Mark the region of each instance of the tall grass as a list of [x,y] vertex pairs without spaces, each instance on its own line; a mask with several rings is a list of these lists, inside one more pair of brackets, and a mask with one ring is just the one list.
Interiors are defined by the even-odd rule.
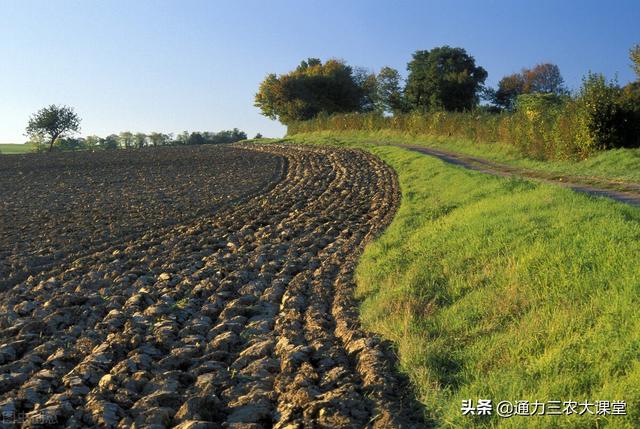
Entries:
[[579,98],[561,97],[550,94],[528,94],[519,97],[516,112],[493,113],[485,111],[465,112],[417,112],[385,116],[375,113],[358,113],[330,115],[320,115],[309,121],[293,122],[288,124],[288,135],[321,131],[359,131],[376,132],[389,130],[417,136],[455,138],[468,140],[481,144],[502,143],[512,145],[524,155],[537,160],[561,160],[584,159],[599,150],[615,147],[634,147],[640,145],[636,113],[620,108],[618,97],[619,89],[606,83],[600,76],[593,76],[584,85]]
[[[570,428],[640,428],[640,319],[636,310],[640,304],[640,209],[575,193],[567,189],[520,180],[494,177],[463,169],[420,154],[391,146],[351,144],[377,154],[398,172],[402,193],[401,207],[387,231],[365,251],[356,273],[358,296],[363,300],[361,316],[366,327],[396,342],[402,367],[414,381],[426,411],[439,427]],[[504,418],[463,416],[460,410],[462,399],[506,400],[574,401],[622,400],[627,402],[629,416],[541,416]],[[309,143],[336,142],[314,138]]]
[[321,115],[312,120],[292,123],[288,125],[288,135],[327,130],[336,131],[355,130],[373,132],[387,130],[392,130],[417,136],[458,138],[486,144],[500,142],[514,145],[519,150],[533,159],[565,159],[586,158],[597,149],[586,136],[587,132],[580,124],[576,115],[567,110],[557,111],[529,110],[511,113],[465,112],[443,112],[400,114],[392,117],[386,117],[375,113],[361,114]]

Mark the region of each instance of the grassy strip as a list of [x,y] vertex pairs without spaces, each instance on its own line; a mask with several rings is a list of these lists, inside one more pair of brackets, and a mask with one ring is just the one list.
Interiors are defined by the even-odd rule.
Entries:
[[461,153],[515,166],[553,174],[592,177],[607,180],[640,183],[640,149],[617,149],[600,152],[582,161],[538,161],[527,157],[518,151],[514,146],[501,143],[476,143],[471,141],[452,138],[442,138],[411,135],[389,130],[377,132],[353,131],[320,131],[309,133],[299,134],[307,139],[319,138],[323,140],[338,140],[349,143],[381,142],[413,144]]
[[30,144],[0,144],[0,154],[18,154],[29,153],[33,151],[33,146]]
[[[380,238],[366,249],[357,271],[358,296],[362,299],[362,319],[366,327],[396,342],[402,366],[415,383],[428,414],[442,427],[640,427],[640,319],[637,312],[640,302],[640,209],[579,194],[558,187],[516,179],[498,178],[452,166],[430,157],[392,146],[356,144],[351,140],[350,146],[365,148],[382,158],[398,172],[403,195],[401,207],[392,224]],[[495,400],[566,401],[626,400],[630,416],[515,417],[508,419],[461,416],[461,400],[487,398]],[[295,136],[295,142],[328,143],[336,140]]]

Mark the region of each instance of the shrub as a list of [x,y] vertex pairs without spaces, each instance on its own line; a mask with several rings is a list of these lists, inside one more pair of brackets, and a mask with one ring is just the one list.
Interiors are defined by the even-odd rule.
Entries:
[[630,124],[627,135],[625,136],[627,144],[632,147],[640,147],[640,81],[636,81],[625,86],[622,90],[620,102],[622,106],[629,118]]
[[511,141],[524,152],[536,158],[543,159],[552,157],[556,150],[555,146],[558,142],[554,139],[553,130],[559,114],[562,109],[564,102],[560,96],[551,93],[545,94],[538,93],[534,94],[524,94],[517,97],[515,118],[513,130],[516,134],[516,138]]
[[602,74],[589,73],[584,79],[577,98],[580,114],[584,116],[584,123],[588,130],[589,143],[596,149],[605,149],[623,147],[627,146],[626,140],[630,119],[629,112],[624,109],[621,103],[621,90],[615,82],[607,82]]

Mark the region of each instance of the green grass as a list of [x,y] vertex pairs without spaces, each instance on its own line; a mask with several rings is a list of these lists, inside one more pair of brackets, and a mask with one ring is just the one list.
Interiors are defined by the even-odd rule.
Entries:
[[[402,202],[394,221],[381,237],[367,248],[356,271],[357,295],[362,301],[361,314],[363,325],[396,343],[402,370],[412,378],[428,416],[439,427],[519,427],[626,428],[640,427],[640,235],[640,209],[600,198],[594,198],[559,187],[517,179],[498,178],[453,166],[431,157],[392,146],[356,144],[354,140],[341,144],[368,149],[397,170],[402,192]],[[461,416],[461,400],[487,398],[494,400],[567,401],[626,400],[629,416],[515,417],[508,419]],[[317,144],[340,144],[339,139],[303,136],[292,140]]]
[[548,173],[601,178],[615,181],[632,182],[640,182],[640,149],[621,149],[602,151],[582,161],[537,161],[523,155],[512,145],[501,143],[486,144],[463,140],[420,136],[414,136],[393,131],[386,131],[371,133],[356,131],[321,131],[300,135],[309,138],[334,138],[339,137],[341,141],[353,143],[377,142],[382,143],[397,143],[414,144],[466,154],[506,164]]
[[0,144],[0,155],[7,154],[18,154],[29,153],[33,151],[33,148],[31,144]]

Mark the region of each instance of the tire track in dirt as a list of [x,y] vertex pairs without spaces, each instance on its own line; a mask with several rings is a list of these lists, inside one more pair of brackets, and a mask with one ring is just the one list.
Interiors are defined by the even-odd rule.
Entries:
[[454,152],[414,145],[400,144],[395,144],[396,146],[438,158],[448,163],[487,174],[504,177],[520,177],[569,188],[574,191],[598,197],[605,197],[631,205],[640,206],[640,184],[618,181],[613,181],[602,178],[573,176],[550,173],[511,166],[480,158]]
[[[181,427],[185,428],[424,427],[406,381],[395,373],[393,355],[383,342],[360,329],[353,289],[352,271],[364,245],[390,222],[400,200],[395,173],[379,159],[360,151],[283,145],[252,145],[236,149],[260,151],[286,159],[286,175],[268,191],[210,214],[154,231],[32,277],[0,294],[0,310],[13,313],[14,326],[0,331],[0,412],[27,413],[26,427],[34,426],[46,415],[63,427]],[[44,304],[36,308],[21,308],[39,298]]]

